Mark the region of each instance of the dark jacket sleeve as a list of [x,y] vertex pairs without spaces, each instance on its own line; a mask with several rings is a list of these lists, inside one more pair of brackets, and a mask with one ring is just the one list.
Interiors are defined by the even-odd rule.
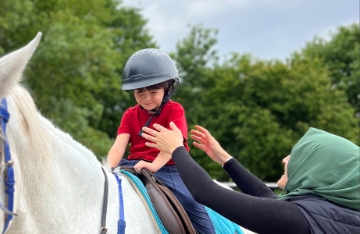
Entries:
[[277,199],[277,195],[262,181],[255,176],[242,166],[236,159],[233,158],[229,160],[229,161],[225,163],[224,168],[235,183],[242,192],[253,196],[262,197],[266,197],[270,198]]
[[[234,159],[227,162],[224,166],[230,176],[234,176],[235,183],[239,186],[242,191],[248,191],[248,195],[243,193],[227,189],[215,183],[205,170],[194,161],[184,147],[179,147],[173,152],[172,156],[180,175],[186,186],[196,201],[212,209],[222,215],[226,218],[249,230],[259,233],[310,233],[309,225],[299,207],[289,202],[275,199],[276,195],[267,189],[265,184],[249,172]],[[255,196],[257,193],[260,197]]]

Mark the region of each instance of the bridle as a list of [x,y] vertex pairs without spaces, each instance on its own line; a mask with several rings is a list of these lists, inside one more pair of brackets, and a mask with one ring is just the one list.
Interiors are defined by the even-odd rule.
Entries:
[[0,141],[0,160],[4,160],[5,164],[4,177],[5,190],[6,198],[6,207],[0,201],[0,207],[5,213],[4,228],[2,232],[4,234],[14,216],[18,216],[13,211],[14,207],[15,177],[13,165],[14,163],[11,158],[10,150],[6,133],[6,126],[9,120],[10,116],[9,112],[7,110],[7,103],[5,98],[2,98],[0,105],[0,122],[2,135]]

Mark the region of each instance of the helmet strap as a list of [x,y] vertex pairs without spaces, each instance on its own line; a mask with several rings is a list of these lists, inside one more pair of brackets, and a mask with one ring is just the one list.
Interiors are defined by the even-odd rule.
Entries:
[[[153,117],[156,116],[160,115],[162,108],[163,104],[162,103],[156,112],[152,115],[150,117],[145,124],[144,127],[148,127]],[[138,134],[140,136],[142,135],[143,131],[142,129],[141,129]],[[142,108],[144,107],[141,107],[141,104],[140,107]]]

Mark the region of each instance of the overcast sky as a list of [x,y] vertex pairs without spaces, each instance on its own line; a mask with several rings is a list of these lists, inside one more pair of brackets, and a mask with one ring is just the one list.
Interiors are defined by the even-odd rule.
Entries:
[[168,52],[175,51],[175,44],[189,35],[190,30],[188,25],[201,25],[206,28],[215,28],[219,30],[217,49],[221,55],[226,55],[231,52],[248,53],[260,59],[283,59],[289,56],[291,52],[300,50],[307,42],[312,40],[315,35],[325,38],[340,25],[348,25],[354,22],[359,22],[359,0],[175,0],[123,0],[123,5],[141,8],[140,12],[148,22],[148,28],[162,50]]

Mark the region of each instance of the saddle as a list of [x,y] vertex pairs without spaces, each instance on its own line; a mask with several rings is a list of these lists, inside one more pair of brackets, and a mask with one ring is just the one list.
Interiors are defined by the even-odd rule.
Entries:
[[186,212],[182,206],[179,201],[171,191],[152,173],[146,169],[142,169],[140,173],[138,173],[134,170],[132,166],[122,166],[121,169],[131,173],[137,176],[144,184],[149,194],[151,200],[159,216],[168,232],[172,234],[195,234],[196,232]]

